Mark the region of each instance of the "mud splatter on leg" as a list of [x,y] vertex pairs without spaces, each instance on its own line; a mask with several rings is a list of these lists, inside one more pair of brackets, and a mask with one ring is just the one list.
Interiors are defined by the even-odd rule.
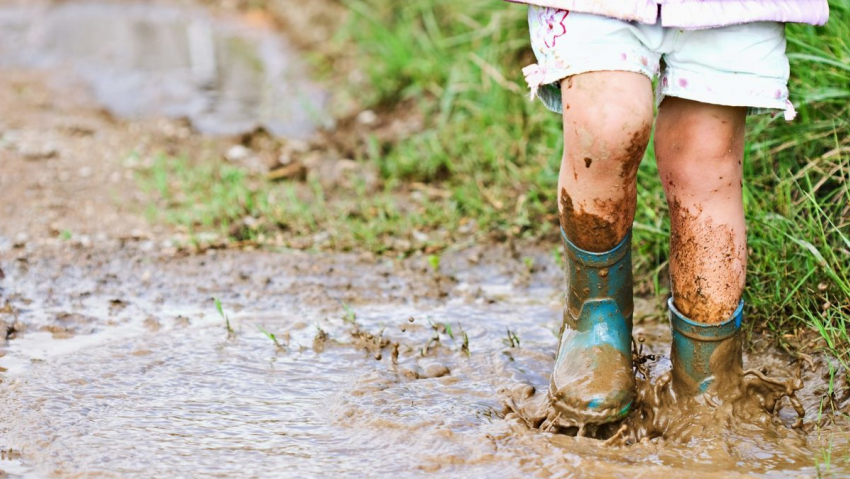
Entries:
[[746,272],[746,234],[741,189],[746,109],[705,104],[673,97],[665,99],[659,111],[656,135],[656,157],[671,214],[670,269],[675,306],[688,318],[702,323],[718,323],[728,319],[737,306],[743,291]]
[[574,244],[585,251],[601,252],[613,249],[625,236],[632,226],[636,199],[636,172],[644,154],[651,134],[652,116],[652,91],[648,79],[641,74],[622,72],[594,72],[565,79],[562,86],[563,104],[577,107],[564,110],[564,130],[565,148],[559,180],[559,210],[562,227]]

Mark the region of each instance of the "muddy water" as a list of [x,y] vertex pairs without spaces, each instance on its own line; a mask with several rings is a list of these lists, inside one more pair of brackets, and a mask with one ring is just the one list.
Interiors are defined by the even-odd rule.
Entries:
[[58,71],[56,81],[60,85],[69,75],[86,80],[97,99],[111,112],[122,117],[133,118],[162,116],[188,118],[200,132],[212,134],[238,134],[262,127],[274,134],[289,137],[303,137],[330,121],[326,113],[327,93],[308,78],[306,64],[298,58],[281,37],[256,22],[217,18],[202,10],[145,4],[74,2],[48,6],[0,7],[0,66],[43,67]]
[[[771,434],[756,426],[740,425],[727,436],[696,437],[684,445],[655,439],[628,447],[608,447],[598,440],[542,432],[532,428],[503,406],[507,400],[544,390],[553,361],[560,318],[559,272],[543,255],[535,260],[543,271],[527,277],[521,261],[470,265],[465,254],[444,257],[441,276],[429,272],[423,261],[400,264],[345,256],[320,258],[303,254],[217,253],[202,257],[160,259],[142,251],[75,251],[66,247],[34,257],[13,250],[0,256],[5,275],[0,305],[10,305],[0,318],[12,327],[0,365],[8,370],[0,375],[0,451],[0,467],[14,477],[419,477],[679,477],[816,477],[829,451],[831,473],[837,477],[849,475],[847,436],[841,423],[806,433]],[[659,357],[648,364],[654,377],[669,369],[669,327],[661,322],[641,321],[635,329],[645,339],[643,353]],[[805,373],[806,389],[800,392],[809,425],[818,419],[820,391],[826,385],[821,372]],[[748,356],[747,365],[785,366],[788,361],[776,352]],[[220,296],[236,330],[229,335],[212,307],[212,296]],[[790,426],[796,414],[786,406],[779,415]],[[258,326],[275,334],[280,347],[262,334]],[[639,302],[646,311],[654,303]]]

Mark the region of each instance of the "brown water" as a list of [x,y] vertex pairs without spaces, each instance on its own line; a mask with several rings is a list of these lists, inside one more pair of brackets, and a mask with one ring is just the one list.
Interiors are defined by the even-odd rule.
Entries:
[[261,127],[276,135],[291,137],[306,137],[318,127],[329,125],[326,91],[308,78],[306,64],[296,56],[285,40],[268,28],[245,20],[216,17],[204,10],[137,3],[79,2],[44,5],[37,3],[33,6],[0,6],[0,67],[18,66],[60,70],[55,80],[59,84],[68,80],[67,76],[80,77],[88,83],[96,99],[110,112],[124,118],[167,117],[187,118],[202,133],[228,135],[249,132]]
[[[505,254],[472,266],[465,252],[444,255],[440,276],[431,273],[422,258],[400,263],[349,256],[319,257],[298,253],[219,253],[187,258],[158,257],[146,242],[134,249],[120,248],[83,251],[61,245],[31,257],[17,250],[0,251],[0,261],[6,274],[0,304],[11,306],[0,318],[21,331],[12,331],[0,364],[9,371],[0,374],[0,451],[0,467],[14,477],[421,477],[696,477],[805,477],[850,475],[846,423],[816,427],[825,371],[804,372],[806,387],[798,393],[805,409],[808,434],[733,423],[680,444],[657,438],[627,447],[609,447],[599,440],[542,432],[528,425],[504,406],[506,401],[545,390],[553,360],[560,317],[559,270],[544,254],[535,255],[536,272],[529,276],[522,261],[504,260]],[[636,333],[645,339],[643,353],[658,356],[647,364],[654,378],[669,370],[669,327],[648,319],[636,325]],[[764,364],[775,371],[789,364],[782,355],[770,351],[745,358],[749,366]],[[220,296],[237,332],[228,335],[212,304],[212,296]],[[797,416],[787,404],[778,415],[788,427]],[[639,318],[655,312],[654,302],[639,301]],[[259,331],[257,325],[277,335],[280,349]],[[521,343],[511,346],[508,328]],[[463,332],[468,336],[468,356],[463,348]]]

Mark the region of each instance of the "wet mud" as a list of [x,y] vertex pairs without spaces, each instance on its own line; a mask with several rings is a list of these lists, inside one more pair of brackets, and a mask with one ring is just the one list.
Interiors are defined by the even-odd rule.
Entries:
[[693,320],[705,323],[719,323],[729,319],[740,301],[746,266],[746,243],[737,246],[735,235],[729,226],[715,223],[700,212],[693,212],[674,199],[671,203],[671,272],[673,295],[677,309]]
[[623,162],[620,177],[624,179],[626,183],[630,184],[635,181],[638,169],[647,149],[652,130],[652,124],[646,124],[636,129],[632,135],[626,148],[626,155],[627,161]]
[[580,206],[575,204],[565,188],[561,188],[560,198],[561,206],[560,223],[571,242],[585,251],[598,252],[608,251],[616,247],[622,239],[618,226],[615,222],[600,215],[587,212]]
[[[740,413],[709,404],[681,405],[664,385],[669,373],[669,325],[639,319],[641,371],[638,380],[642,406],[632,413],[634,424],[622,432],[619,424],[575,438],[575,432],[551,427],[541,432],[542,422],[526,412],[537,398],[546,396],[561,320],[560,271],[543,250],[534,257],[541,267],[524,286],[513,285],[524,266],[497,253],[470,266],[469,251],[446,255],[441,271],[455,280],[436,282],[423,259],[389,263],[355,255],[319,257],[303,253],[217,252],[189,257],[150,255],[137,262],[145,246],[114,242],[92,249],[60,243],[34,251],[7,248],[0,256],[6,277],[2,283],[3,322],[17,331],[1,346],[0,407],[9,412],[0,423],[0,450],[15,452],[15,460],[0,460],[0,469],[20,471],[20,477],[40,477],[48,472],[58,477],[131,477],[251,475],[259,477],[445,475],[472,477],[568,477],[655,476],[688,472],[696,477],[793,477],[816,475],[818,459],[827,446],[835,458],[847,456],[846,425],[837,415],[835,423],[814,427],[823,411],[814,387],[824,386],[823,371],[801,370],[807,388],[796,392],[805,415],[803,429],[791,429],[798,416],[786,399],[768,426],[738,420]],[[747,365],[778,369],[794,366],[788,358],[772,351],[747,357]],[[745,395],[765,399],[766,410],[783,391],[759,379]],[[211,301],[219,296],[235,330],[229,335]],[[637,319],[655,313],[656,304],[641,299]],[[53,328],[82,324],[70,334],[55,336]],[[671,404],[684,412],[671,421]],[[277,345],[258,329],[275,334]]]
[[[628,455],[641,451],[645,454],[658,454],[664,464],[682,459],[669,457],[670,451],[688,449],[692,452],[685,466],[699,477],[737,477],[738,473],[746,477],[790,477],[843,476],[847,471],[833,469],[826,475],[822,462],[812,470],[797,469],[815,450],[830,451],[833,444],[823,433],[828,429],[844,442],[848,431],[831,420],[824,421],[820,413],[822,403],[810,403],[806,397],[810,392],[816,377],[808,367],[773,355],[749,355],[746,359],[750,366],[761,364],[758,368],[743,370],[740,365],[728,364],[730,349],[740,348],[740,337],[733,338],[712,357],[711,369],[719,377],[706,394],[697,394],[674,383],[668,348],[664,342],[647,341],[645,334],[659,334],[644,326],[636,329],[641,340],[634,354],[636,364],[637,396],[634,406],[625,421],[603,425],[565,426],[559,422],[559,411],[551,405],[542,383],[527,376],[518,379],[523,386],[515,386],[507,401],[509,409],[506,419],[517,422],[530,430],[562,434],[580,443],[591,442],[610,452]],[[745,463],[759,466],[745,471],[734,466]],[[661,472],[649,470],[645,473],[652,477]]]
[[[802,430],[805,413],[796,392],[802,389],[801,363],[796,363],[796,373],[791,366],[773,371],[774,377],[769,376],[770,370],[744,370],[741,361],[742,338],[740,331],[717,345],[709,360],[709,374],[715,378],[706,392],[702,393],[686,372],[679,369],[681,365],[673,364],[670,370],[654,380],[645,366],[638,369],[638,398],[636,411],[623,423],[617,433],[608,442],[614,444],[631,444],[649,439],[660,438],[681,443],[690,443],[701,438],[745,435],[781,438],[784,446],[805,447],[806,441]],[[778,414],[785,406],[798,416],[793,423],[782,422]],[[792,417],[785,415],[786,422]]]
[[[633,400],[627,396],[634,388],[634,376],[629,363],[631,358],[610,346],[604,345],[577,352],[568,358],[569,364],[554,369],[548,390],[549,404],[547,408],[545,404],[541,410],[546,412],[546,419],[538,426],[542,430],[550,431],[555,429],[564,430],[593,428],[608,421],[610,417],[617,415],[622,407]],[[588,401],[581,398],[595,398],[601,402],[594,411],[590,412]],[[508,406],[517,408],[517,403],[509,400]],[[541,418],[534,418],[533,422],[538,423]]]
[[[571,241],[584,251],[601,252],[612,250],[632,227],[636,200],[636,177],[638,168],[646,150],[652,130],[651,111],[647,109],[645,119],[632,122],[611,116],[621,109],[636,114],[643,112],[638,105],[633,106],[639,109],[632,111],[629,100],[611,110],[601,111],[587,117],[564,114],[564,139],[565,148],[560,175],[559,208],[561,224]],[[567,92],[573,85],[573,76],[562,80],[563,104],[577,100],[590,106],[595,99],[601,98],[600,87],[608,81],[607,76],[600,74],[577,75],[580,91],[574,96]]]
[[[614,185],[614,189],[621,188],[623,192],[622,198],[597,199],[593,200],[594,210],[600,214],[588,212],[580,204],[576,204],[565,188],[561,188],[559,197],[560,207],[560,223],[572,242],[585,251],[600,252],[608,251],[617,246],[631,226],[636,202],[636,179],[638,168],[646,150],[651,132],[651,125],[643,125],[631,135],[628,144],[623,146],[624,158],[621,163],[618,181],[623,184]],[[582,160],[586,169],[590,169],[594,162],[593,158],[586,157]],[[574,179],[580,183],[577,168],[572,164]],[[589,139],[583,148],[589,151],[593,138],[588,134]],[[611,161],[606,157],[604,161]]]

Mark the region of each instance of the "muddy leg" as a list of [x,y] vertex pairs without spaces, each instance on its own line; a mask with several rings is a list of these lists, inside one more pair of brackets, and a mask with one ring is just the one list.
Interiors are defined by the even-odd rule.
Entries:
[[640,74],[621,72],[599,72],[579,75],[562,82],[564,113],[565,150],[560,175],[560,202],[561,224],[569,241],[565,241],[569,288],[558,352],[550,382],[549,398],[555,414],[550,423],[566,427],[578,426],[581,432],[592,431],[594,426],[622,419],[629,412],[634,400],[634,378],[631,356],[633,299],[632,294],[631,243],[627,238],[634,218],[636,195],[636,174],[650,135],[652,115],[652,94],[649,80]]
[[694,321],[705,323],[716,323],[728,320],[738,305],[745,285],[747,255],[745,222],[742,201],[742,177],[746,108],[712,105],[668,96],[663,102],[658,115],[655,141],[657,161],[671,215],[670,269],[675,307],[684,315]]
[[631,227],[634,217],[636,197],[636,173],[651,134],[652,114],[652,91],[649,79],[638,73],[605,71],[582,74],[563,80],[562,89],[565,148],[559,176],[559,207],[561,224],[569,239],[581,249],[593,252],[608,252],[621,242]]

